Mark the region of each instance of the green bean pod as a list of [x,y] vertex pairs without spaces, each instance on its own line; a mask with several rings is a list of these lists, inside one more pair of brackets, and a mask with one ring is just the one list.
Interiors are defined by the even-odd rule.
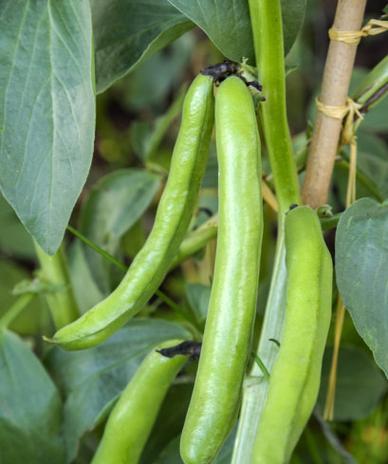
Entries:
[[[180,355],[170,358],[165,357],[154,350],[144,360],[124,390],[110,414],[104,430],[104,434],[91,464],[134,464],[138,463],[157,416],[162,403],[174,379],[186,361],[188,357]],[[181,340],[172,340],[163,344],[159,348],[166,348],[178,344]]]
[[200,358],[194,388],[181,439],[181,456],[185,464],[202,464],[212,462],[231,429],[238,411],[242,384],[247,364],[256,306],[263,222],[262,213],[260,143],[252,97],[245,84],[238,77],[229,77],[220,86],[216,95],[216,137],[219,172],[219,221],[214,276]]
[[69,350],[79,350],[94,346],[105,340],[143,308],[163,280],[173,260],[179,246],[187,230],[196,205],[201,181],[206,166],[214,116],[213,81],[209,76],[198,75],[192,83],[185,98],[181,125],[171,160],[169,177],[157,210],[154,225],[146,242],[135,258],[123,279],[113,292],[74,322],[64,327],[56,333],[51,341]]
[[286,264],[287,268],[287,295],[285,320],[279,353],[270,376],[267,400],[259,424],[255,442],[254,455],[254,464],[283,464],[288,462],[313,409],[318,395],[323,354],[330,323],[332,291],[332,259],[323,239],[320,223],[315,211],[305,205],[288,211],[285,221]]

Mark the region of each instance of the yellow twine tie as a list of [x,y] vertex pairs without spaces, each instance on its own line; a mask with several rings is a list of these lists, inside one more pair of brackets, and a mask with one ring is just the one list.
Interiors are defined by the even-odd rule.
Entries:
[[338,30],[333,27],[329,29],[328,33],[331,40],[336,41],[343,42],[349,44],[357,45],[363,37],[372,36],[388,31],[388,21],[382,20],[371,19],[361,30],[352,31]]
[[[320,112],[329,117],[337,119],[341,119],[345,118],[341,135],[341,144],[346,144],[350,146],[350,160],[349,179],[346,198],[347,205],[350,205],[355,199],[356,193],[355,189],[356,183],[357,142],[357,138],[355,134],[359,124],[363,118],[363,115],[359,111],[362,105],[353,101],[352,99],[348,97],[345,105],[340,105],[336,106],[330,105],[326,105],[316,98],[317,107]],[[358,118],[355,120],[355,115]]]

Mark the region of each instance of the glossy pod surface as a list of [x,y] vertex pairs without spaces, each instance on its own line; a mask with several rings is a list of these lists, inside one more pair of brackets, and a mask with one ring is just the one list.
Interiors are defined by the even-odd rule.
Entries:
[[[111,412],[107,421],[102,439],[91,464],[138,464],[142,452],[151,431],[164,398],[171,384],[188,358],[180,355],[172,358],[165,357],[154,350],[146,357],[125,389]],[[159,349],[173,346],[181,342],[180,340],[173,340],[160,345]]]
[[212,462],[234,424],[239,404],[242,383],[247,363],[256,306],[263,221],[262,217],[260,144],[252,96],[244,83],[238,77],[229,77],[220,86],[216,95],[216,137],[219,172],[219,221],[214,275],[202,347],[195,384],[181,439],[181,455],[185,464],[200,464]]
[[299,438],[311,414],[317,398],[319,388],[322,360],[330,322],[332,286],[332,264],[331,257],[323,239],[320,223],[315,211],[305,205],[288,211],[285,219],[287,282],[287,297],[285,321],[278,356],[271,374],[267,400],[259,425],[255,443],[254,464],[283,464],[288,462]]
[[146,242],[135,258],[118,287],[107,297],[74,322],[59,330],[51,341],[69,350],[84,349],[101,343],[123,325],[144,306],[163,280],[170,266],[188,227],[197,203],[198,192],[207,161],[209,144],[213,125],[214,113],[213,83],[210,77],[199,75],[192,83],[185,98],[181,125],[171,161],[169,177],[158,207],[153,228]]

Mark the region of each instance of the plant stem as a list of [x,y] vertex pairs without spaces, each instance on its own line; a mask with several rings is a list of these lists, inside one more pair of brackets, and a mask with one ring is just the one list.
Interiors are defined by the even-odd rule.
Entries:
[[67,265],[62,247],[52,256],[45,253],[35,241],[35,247],[41,268],[39,272],[41,279],[47,282],[58,286],[62,288],[56,292],[46,294],[47,302],[49,306],[54,323],[57,330],[75,320],[79,315],[78,307],[75,299],[73,293],[68,273]]
[[31,293],[27,293],[19,296],[13,304],[0,319],[0,328],[7,328],[21,312],[28,304],[35,295]]
[[[318,111],[310,147],[306,173],[303,190],[303,201],[313,207],[318,207],[327,202],[328,194],[343,120],[330,117]],[[346,102],[356,52],[357,44],[348,44],[343,42],[331,40],[325,66],[321,94],[319,98],[324,105],[343,106]],[[338,3],[333,26],[336,30],[345,31],[352,31],[360,29],[364,14],[366,0],[339,0]]]
[[103,249],[94,242],[90,240],[84,235],[76,229],[69,225],[68,225],[66,229],[83,242],[87,246],[95,251],[112,264],[118,268],[125,272],[127,271],[127,266],[123,263],[117,259],[105,250]]
[[180,245],[178,252],[172,263],[171,268],[173,268],[177,266],[188,258],[196,253],[205,247],[208,242],[216,237],[217,233],[217,229],[218,219],[217,214],[209,219],[197,229],[187,235]]
[[342,331],[344,322],[345,314],[345,307],[343,303],[342,298],[338,296],[336,312],[335,331],[334,344],[332,358],[332,362],[330,371],[329,376],[327,392],[325,405],[323,418],[327,421],[329,420],[332,421],[334,417],[334,411],[336,388],[337,374],[339,351]]
[[293,155],[291,139],[287,119],[285,91],[285,68],[282,23],[280,0],[249,0],[249,5],[257,65],[260,79],[263,86],[263,93],[266,100],[260,104],[262,123],[274,180],[276,194],[279,204],[280,213],[287,211],[291,204],[300,203],[300,197],[296,166]]
[[388,91],[388,56],[387,56],[379,62],[366,76],[362,81],[354,93],[352,98],[358,103],[362,105],[359,112],[364,113],[382,100],[386,95]]

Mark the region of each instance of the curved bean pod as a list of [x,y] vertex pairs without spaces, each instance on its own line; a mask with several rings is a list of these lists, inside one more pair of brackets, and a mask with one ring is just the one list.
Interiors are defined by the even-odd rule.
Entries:
[[74,322],[59,330],[50,341],[59,345],[68,350],[78,350],[95,346],[106,339],[122,326],[144,306],[163,280],[174,258],[180,243],[184,237],[196,205],[200,184],[207,162],[209,144],[213,125],[214,105],[212,78],[200,74],[192,83],[185,98],[181,126],[172,156],[169,177],[158,207],[153,228],[146,242],[135,258],[121,282],[113,292]]

